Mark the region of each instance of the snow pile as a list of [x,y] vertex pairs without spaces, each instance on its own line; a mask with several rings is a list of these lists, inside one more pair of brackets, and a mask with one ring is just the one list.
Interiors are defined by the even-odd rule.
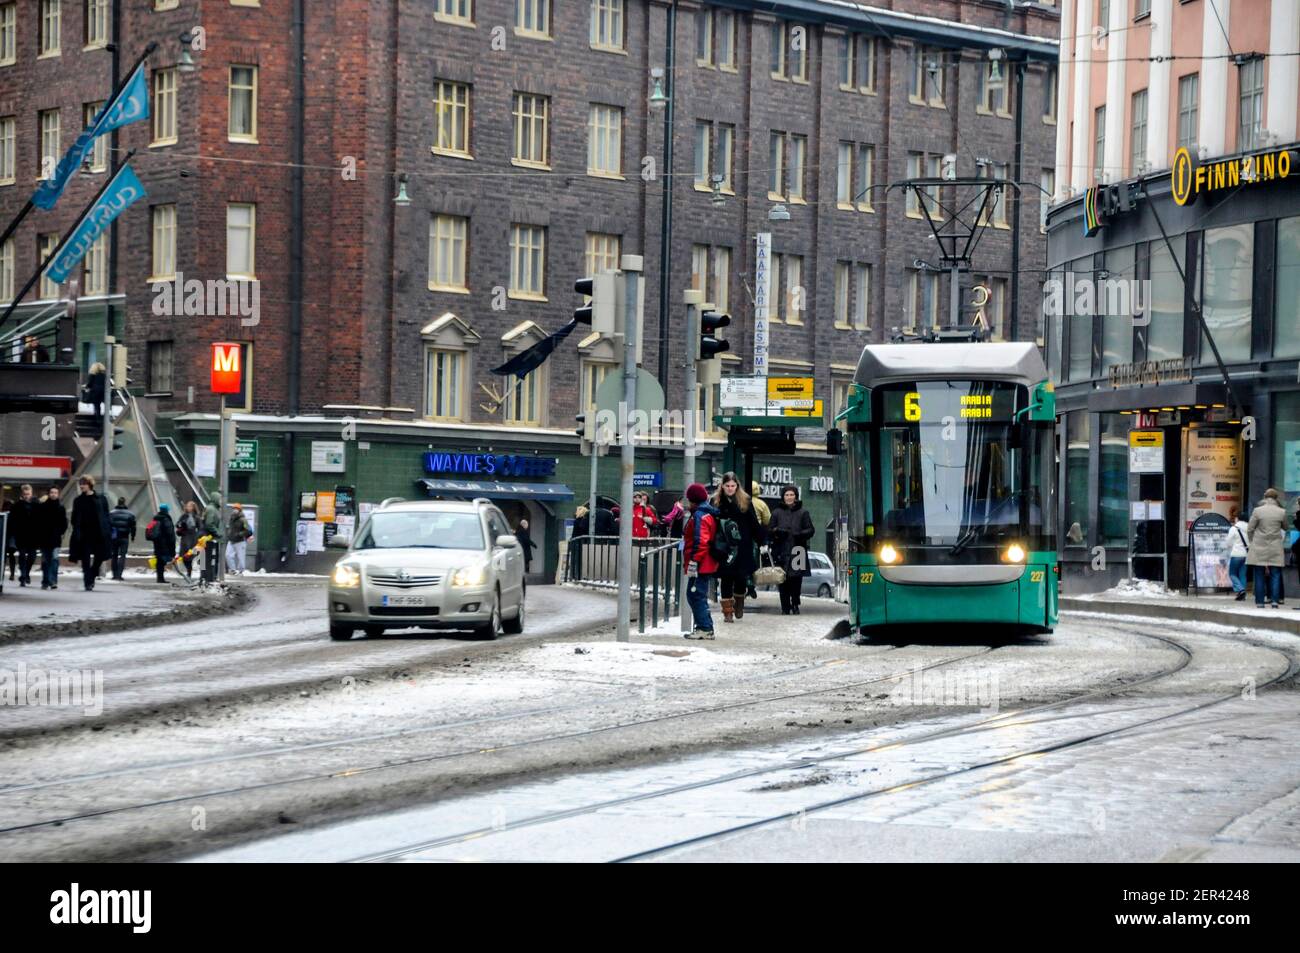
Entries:
[[745,664],[746,659],[721,655],[704,647],[698,642],[681,640],[671,643],[620,643],[614,642],[546,643],[523,654],[522,660],[532,668],[548,672],[608,676],[644,676],[670,678],[698,677],[721,669]]
[[1151,598],[1170,599],[1179,597],[1179,593],[1166,587],[1162,582],[1132,578],[1128,578],[1121,581],[1115,586],[1095,596],[1095,598],[1113,598],[1144,599]]

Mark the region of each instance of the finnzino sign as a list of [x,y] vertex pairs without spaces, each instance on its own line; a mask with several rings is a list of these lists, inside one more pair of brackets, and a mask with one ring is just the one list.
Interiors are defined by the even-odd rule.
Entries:
[[433,451],[424,454],[425,471],[430,474],[448,474],[471,475],[483,477],[540,477],[554,475],[558,458],[524,455],[445,452]]

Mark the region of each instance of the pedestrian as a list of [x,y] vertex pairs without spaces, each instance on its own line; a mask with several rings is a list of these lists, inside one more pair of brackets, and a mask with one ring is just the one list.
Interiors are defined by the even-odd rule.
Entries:
[[580,505],[575,509],[575,520],[568,547],[568,554],[566,570],[566,582],[578,582],[582,580],[583,566],[583,547],[590,542],[590,525],[591,521],[587,507]]
[[222,528],[222,507],[223,501],[220,494],[215,493],[203,510],[201,521],[202,535],[212,537],[205,546],[202,578],[209,583],[216,582],[223,539]]
[[785,580],[779,587],[782,615],[800,614],[802,578],[810,574],[807,546],[815,532],[810,515],[802,507],[797,488],[791,483],[782,489],[782,504],[773,510],[769,527],[774,561],[785,570]]
[[694,483],[687,488],[686,495],[689,514],[684,525],[682,543],[683,559],[687,568],[687,600],[693,616],[693,629],[684,636],[689,639],[714,640],[714,627],[708,604],[709,583],[719,566],[711,548],[711,542],[717,531],[717,512],[708,502],[708,491],[702,484]]
[[1249,548],[1247,541],[1248,523],[1240,518],[1239,510],[1235,506],[1230,509],[1229,519],[1231,524],[1229,531],[1229,542],[1231,547],[1229,561],[1229,575],[1236,601],[1243,601],[1247,594],[1247,586],[1246,567]]
[[683,498],[674,502],[673,507],[661,518],[661,522],[667,529],[667,535],[671,538],[680,539],[682,535],[684,522],[688,512],[687,501]]
[[1247,528],[1247,565],[1254,567],[1255,600],[1258,607],[1263,607],[1268,596],[1272,607],[1276,608],[1280,603],[1280,592],[1284,559],[1283,541],[1285,536],[1286,512],[1279,502],[1280,493],[1275,489],[1269,488],[1253,510]]
[[242,503],[232,503],[233,510],[226,533],[227,570],[236,575],[242,575],[246,570],[246,557],[247,541],[253,537],[253,533],[242,510]]
[[22,363],[37,364],[50,363],[50,355],[48,349],[41,344],[38,337],[34,335],[28,335],[25,339],[25,346],[21,361]]
[[146,536],[152,542],[154,551],[156,579],[158,583],[166,583],[165,571],[176,555],[177,537],[176,530],[168,503],[162,503],[146,530]]
[[49,489],[47,496],[38,503],[36,510],[36,541],[41,553],[42,563],[42,589],[57,590],[59,564],[58,559],[63,537],[69,526],[68,516],[60,499],[60,489],[55,485]]
[[651,535],[651,531],[658,523],[657,513],[649,503],[648,493],[636,492],[633,497],[633,514],[632,533],[634,540],[648,540]]
[[711,499],[711,505],[718,511],[719,527],[729,530],[732,523],[736,532],[727,535],[735,549],[728,562],[718,568],[721,605],[724,623],[743,618],[749,579],[756,567],[755,546],[763,541],[764,532],[750,495],[741,488],[736,473],[730,472],[724,474],[717,490]]
[[107,394],[107,371],[105,365],[101,362],[95,362],[89,369],[87,383],[83,391],[83,401],[91,405],[93,413],[97,421],[102,421]]
[[36,516],[38,504],[33,495],[33,487],[29,484],[23,484],[20,488],[20,495],[9,510],[9,524],[8,535],[13,549],[16,553],[19,587],[28,587],[31,583],[31,569],[35,562],[37,547],[37,525]]
[[72,533],[69,546],[69,560],[82,563],[84,586],[86,591],[93,591],[102,563],[110,558],[111,538],[108,503],[103,494],[96,492],[94,477],[85,474],[78,480],[79,494],[73,503],[71,519]]
[[525,567],[525,574],[531,573],[532,550],[537,546],[532,542],[528,519],[521,518],[516,528],[515,534],[522,551]]
[[196,545],[201,532],[201,518],[197,505],[192,499],[184,504],[180,519],[176,521],[175,527],[178,538],[178,551],[181,555],[187,578],[192,579],[192,565],[194,558],[192,551]]
[[124,497],[118,497],[117,505],[109,514],[110,524],[112,531],[111,566],[112,578],[121,581],[123,577],[129,546],[136,538],[137,522],[134,513],[128,508]]
[[[4,572],[4,567],[8,568],[10,582],[17,580],[17,546],[13,531],[12,519],[7,524],[8,528],[3,542],[3,550],[4,566],[0,568],[0,574]],[[11,514],[13,507],[13,501],[6,501],[0,511]]]

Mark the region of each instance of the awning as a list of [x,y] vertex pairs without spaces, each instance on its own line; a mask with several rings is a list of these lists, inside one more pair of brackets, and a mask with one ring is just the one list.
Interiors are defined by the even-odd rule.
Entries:
[[1226,388],[1219,382],[1196,382],[1192,383],[1172,383],[1142,387],[1099,390],[1089,393],[1087,399],[1087,410],[1094,412],[1116,412],[1121,410],[1142,411],[1167,407],[1221,404],[1226,403]]
[[558,484],[524,483],[484,481],[462,481],[456,480],[423,478],[416,481],[430,497],[437,496],[470,499],[480,497],[496,500],[564,501],[574,499],[574,491],[566,485]]

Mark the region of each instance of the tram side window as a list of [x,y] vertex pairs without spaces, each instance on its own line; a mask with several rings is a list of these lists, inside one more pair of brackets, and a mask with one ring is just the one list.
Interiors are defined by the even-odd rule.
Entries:
[[1030,501],[1026,530],[1030,537],[1031,545],[1048,552],[1055,551],[1056,498],[1052,492],[1056,462],[1055,457],[1055,428],[1053,424],[1031,425],[1030,440],[1033,454],[1029,465]]
[[850,551],[863,552],[870,551],[874,538],[874,529],[871,499],[871,448],[870,433],[865,429],[851,430],[847,436],[847,452],[848,478],[846,482],[850,533],[849,537]]

